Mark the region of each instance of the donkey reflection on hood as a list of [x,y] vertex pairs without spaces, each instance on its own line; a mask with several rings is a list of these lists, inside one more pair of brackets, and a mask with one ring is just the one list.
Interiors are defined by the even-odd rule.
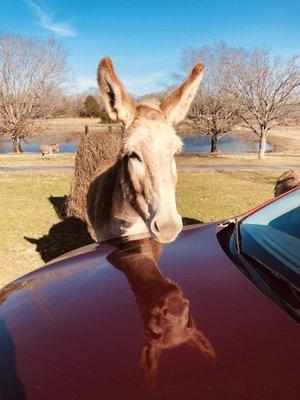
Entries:
[[141,366],[146,379],[151,388],[155,388],[160,357],[163,350],[170,349],[183,344],[188,344],[202,353],[205,358],[211,362],[216,362],[216,354],[213,347],[207,338],[197,327],[189,311],[189,303],[176,283],[163,276],[157,265],[163,247],[151,239],[136,240],[124,243],[108,256],[108,260],[125,274],[135,295],[138,307],[142,316],[144,324],[144,332],[147,342],[142,351],[141,360]]

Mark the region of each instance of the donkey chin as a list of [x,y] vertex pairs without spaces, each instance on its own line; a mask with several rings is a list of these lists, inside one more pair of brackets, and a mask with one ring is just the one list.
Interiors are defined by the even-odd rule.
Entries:
[[177,214],[171,217],[164,216],[160,215],[155,215],[151,221],[148,228],[151,235],[153,239],[157,242],[162,244],[169,243],[175,240],[177,236],[178,236],[182,229],[182,220],[181,216],[177,212]]

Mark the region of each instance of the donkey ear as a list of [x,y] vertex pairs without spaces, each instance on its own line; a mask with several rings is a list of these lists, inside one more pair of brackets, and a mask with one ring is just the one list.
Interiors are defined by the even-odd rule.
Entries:
[[186,342],[194,348],[202,353],[207,360],[213,363],[216,362],[217,357],[214,349],[212,345],[206,337],[200,330],[196,329],[194,329],[191,334],[190,339]]
[[127,94],[115,72],[112,62],[110,58],[103,58],[99,64],[97,74],[97,78],[98,82],[102,95],[105,108],[111,120],[116,121],[120,121],[127,127],[130,125],[134,118],[136,107],[136,105],[132,98]]
[[195,65],[189,76],[183,84],[168,95],[161,103],[161,109],[163,113],[167,119],[170,123],[175,124],[183,120],[185,117],[196,94],[200,83],[202,79],[204,70],[204,65],[200,63]]
[[141,366],[146,379],[148,383],[151,388],[155,388],[156,387],[157,379],[157,375],[160,357],[162,352],[161,348],[158,344],[154,343],[150,343],[147,345],[143,347],[141,358]]

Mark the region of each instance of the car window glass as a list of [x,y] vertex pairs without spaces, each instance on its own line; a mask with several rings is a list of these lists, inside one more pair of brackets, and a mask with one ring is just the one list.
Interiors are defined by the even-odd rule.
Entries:
[[240,225],[240,229],[242,241],[241,247],[242,251],[248,254],[263,264],[280,272],[284,275],[288,275],[290,271],[299,275],[300,271],[300,190],[297,190],[267,206],[245,219]]

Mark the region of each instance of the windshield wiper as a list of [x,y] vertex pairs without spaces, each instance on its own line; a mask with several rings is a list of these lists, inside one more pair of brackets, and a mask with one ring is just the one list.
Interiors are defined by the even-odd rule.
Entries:
[[235,236],[236,248],[239,255],[241,252],[241,237],[239,229],[239,221],[236,217],[236,219],[234,219],[234,230]]
[[231,225],[231,224],[234,225],[234,229],[233,229],[235,241],[236,249],[237,253],[240,254],[241,252],[241,236],[239,230],[239,224],[240,218],[235,218],[224,221],[219,225],[226,227],[227,227]]

